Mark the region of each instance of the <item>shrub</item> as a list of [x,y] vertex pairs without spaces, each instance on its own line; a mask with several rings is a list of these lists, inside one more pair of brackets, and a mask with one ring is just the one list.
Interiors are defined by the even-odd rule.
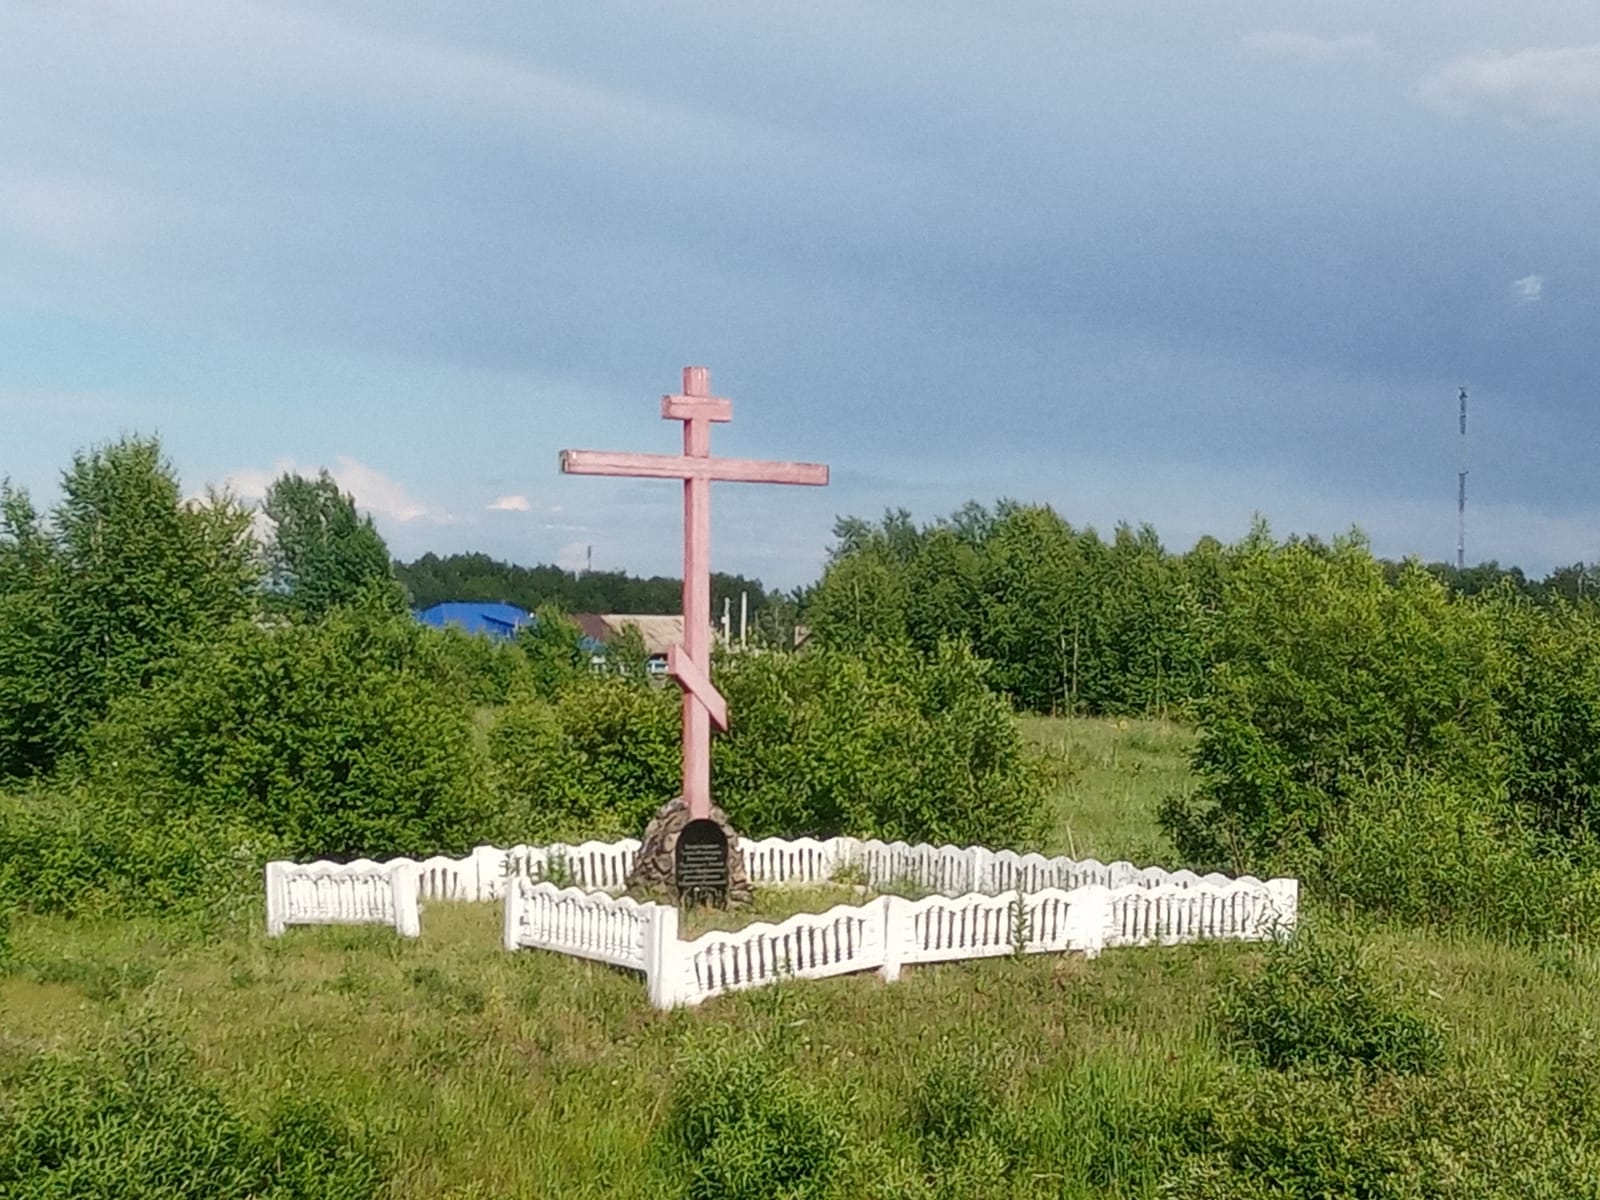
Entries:
[[992,1130],[1005,1102],[999,1083],[1005,1072],[980,1042],[965,1042],[960,1050],[945,1043],[934,1050],[933,1059],[913,1088],[910,1109],[910,1125],[926,1163],[935,1170],[942,1166],[958,1146]]
[[1439,1200],[1517,1200],[1592,1195],[1600,1170],[1600,1148],[1562,1115],[1552,1090],[1496,1069],[1477,1069],[1430,1078],[1387,1077],[1368,1084],[1356,1079],[1296,1074],[1249,1074],[1228,1080],[1214,1100],[1211,1117],[1187,1155],[1175,1163],[1162,1181],[1160,1195],[1187,1200],[1234,1200],[1240,1198],[1320,1200],[1325,1197],[1432,1198]]
[[148,687],[189,640],[212,633],[247,614],[258,576],[248,512],[224,496],[196,504],[185,501],[175,472],[155,440],[132,437],[79,454],[62,477],[62,500],[46,522],[23,495],[0,483],[0,778],[47,773],[79,748],[88,729],[117,697]]
[[1543,611],[1506,589],[1489,595],[1481,603],[1502,646],[1507,669],[1498,698],[1505,719],[1507,758],[1505,786],[1508,801],[1522,818],[1543,835],[1578,840],[1600,837],[1600,622],[1592,605],[1582,610],[1563,604]]
[[517,645],[526,659],[528,677],[537,694],[548,699],[556,696],[570,686],[580,683],[591,675],[591,652],[586,646],[582,630],[555,605],[546,603],[533,612],[533,619],[522,627],[517,636]]
[[986,1196],[1014,1189],[1018,1173],[1031,1165],[1039,1148],[1033,1109],[1017,1105],[1003,1087],[1014,1075],[992,1048],[992,1030],[977,1027],[964,1036],[960,1046],[940,1045],[913,1088],[907,1121],[916,1143],[920,1165],[934,1194],[953,1198]]
[[1177,1200],[1319,1200],[1324,1197],[1394,1198],[1417,1195],[1405,1185],[1418,1173],[1408,1143],[1414,1134],[1369,1100],[1369,1093],[1349,1079],[1254,1075],[1237,1080],[1216,1097],[1211,1116],[1188,1152],[1178,1157],[1162,1177],[1159,1195]]
[[260,864],[281,852],[281,844],[234,818],[212,814],[170,813],[154,816],[74,787],[54,792],[0,797],[0,902],[37,912],[134,914],[184,912],[229,915],[260,897]]
[[666,1121],[656,1135],[656,1151],[668,1174],[678,1181],[687,1200],[809,1200],[827,1195],[845,1165],[848,1134],[852,1124],[849,1106],[801,1082],[795,1073],[764,1047],[721,1041],[694,1044],[682,1055]]
[[1026,748],[1006,700],[986,686],[987,665],[962,646],[944,644],[927,657],[907,649],[883,649],[861,656],[823,650],[796,656],[753,656],[730,661],[717,679],[729,701],[732,730],[715,747],[714,776],[720,801],[742,832],[757,837],[803,833],[1004,846],[1028,846],[1041,833],[1046,785],[1043,766]]
[[1119,526],[1109,542],[1090,529],[1075,529],[1049,508],[1003,501],[992,510],[971,503],[948,518],[917,528],[906,510],[889,512],[876,524],[849,517],[837,523],[831,562],[808,598],[806,617],[816,643],[837,649],[906,644],[931,655],[946,638],[968,642],[995,665],[994,682],[1021,706],[1034,711],[1159,712],[1183,708],[1203,689],[1206,646],[1205,572],[1164,551],[1153,528]]
[[297,1097],[277,1102],[265,1123],[248,1118],[201,1078],[189,1054],[171,1038],[149,1028],[139,1028],[85,1056],[40,1056],[27,1068],[17,1089],[0,1104],[0,1193],[18,1200],[70,1195],[88,1200],[146,1197],[156,1200],[256,1200],[358,1200],[379,1195],[385,1183],[381,1161],[328,1108]]
[[1600,909],[1583,890],[1594,881],[1594,870],[1564,853],[1542,850],[1534,837],[1515,822],[1505,804],[1482,797],[1436,775],[1400,773],[1353,787],[1324,847],[1309,863],[1318,890],[1329,899],[1411,925],[1455,927],[1482,934],[1540,937],[1559,933],[1583,934],[1600,928]]
[[591,675],[571,681],[555,702],[525,691],[515,696],[488,735],[491,778],[497,804],[495,832],[509,843],[637,835],[657,808],[680,790],[681,748],[678,693],[612,675]]
[[469,710],[460,697],[438,683],[423,631],[414,621],[339,608],[321,622],[235,626],[224,640],[192,649],[171,681],[121,700],[92,737],[92,794],[138,820],[155,822],[185,817],[235,820],[271,836],[292,856],[377,857],[464,852],[482,837],[483,789]]
[[1490,790],[1503,775],[1502,720],[1494,692],[1506,673],[1484,611],[1451,599],[1443,585],[1418,567],[1407,568],[1392,586],[1362,541],[1351,537],[1322,552],[1302,544],[1256,546],[1240,556],[1228,576],[1216,651],[1220,660],[1198,713],[1203,730],[1193,758],[1202,786],[1193,802],[1170,801],[1161,818],[1182,854],[1200,864],[1264,871],[1322,842],[1353,787],[1376,770],[1434,770],[1468,787]]
[[[982,663],[965,650],[947,645],[929,659],[903,649],[860,657],[829,651],[741,656],[720,664],[715,677],[729,704],[731,730],[712,744],[715,797],[742,834],[753,837],[833,834],[1012,846],[1029,844],[1041,826],[1046,784],[1042,766],[1028,754],[1005,699],[987,690]],[[566,686],[555,703],[524,694],[508,707],[490,734],[490,754],[504,835],[514,840],[637,833],[657,807],[679,791],[681,756],[678,693],[633,679],[591,675]]]
[[1217,998],[1217,1021],[1226,1041],[1247,1059],[1278,1070],[1305,1066],[1340,1075],[1367,1070],[1400,1074],[1425,1073],[1438,1069],[1444,1058],[1444,1038],[1436,1022],[1415,1010],[1395,988],[1384,984],[1354,940],[1302,927],[1293,941],[1269,949],[1265,969],[1255,977],[1237,977]]
[[434,673],[439,683],[462,696],[467,702],[481,706],[504,705],[529,678],[529,667],[521,645],[516,642],[497,642],[485,636],[469,633],[454,624],[440,629],[429,627],[423,629],[423,645],[434,656]]

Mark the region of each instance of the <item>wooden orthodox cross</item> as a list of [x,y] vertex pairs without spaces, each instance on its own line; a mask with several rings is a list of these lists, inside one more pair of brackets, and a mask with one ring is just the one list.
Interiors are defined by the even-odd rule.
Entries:
[[573,450],[561,451],[561,470],[567,474],[682,479],[684,487],[683,643],[669,648],[668,672],[683,690],[683,792],[691,820],[707,820],[710,812],[710,726],[727,729],[726,702],[710,682],[710,482],[715,481],[822,486],[828,484],[828,467],[821,464],[711,457],[710,424],[732,419],[731,401],[710,396],[708,368],[691,366],[683,369],[683,394],[662,396],[661,417],[683,422],[683,455]]

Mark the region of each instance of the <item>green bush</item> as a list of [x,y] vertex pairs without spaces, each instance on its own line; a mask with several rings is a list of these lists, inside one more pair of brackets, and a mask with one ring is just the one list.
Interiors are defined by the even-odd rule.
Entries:
[[1202,781],[1194,801],[1169,801],[1161,819],[1183,855],[1197,864],[1237,870],[1267,871],[1322,842],[1353,788],[1376,771],[1432,770],[1467,787],[1490,791],[1504,775],[1503,719],[1496,694],[1507,674],[1485,611],[1452,599],[1442,584],[1416,566],[1405,570],[1392,586],[1362,541],[1350,537],[1326,549],[1261,542],[1238,556],[1224,585],[1225,603],[1217,632],[1218,663],[1198,715],[1202,728],[1193,763]]
[[40,1055],[26,1068],[18,1086],[0,1099],[0,1192],[12,1200],[45,1200],[68,1195],[86,1200],[184,1200],[364,1200],[385,1190],[385,1173],[381,1160],[326,1107],[297,1098],[280,1100],[264,1122],[247,1117],[201,1078],[189,1054],[169,1037],[143,1027],[84,1056]]
[[994,683],[1024,708],[1044,712],[1069,711],[1163,713],[1183,711],[1203,689],[1208,619],[1203,605],[1205,572],[1164,551],[1153,528],[1120,525],[1109,542],[1091,529],[1076,529],[1048,507],[1002,502],[992,510],[971,503],[950,517],[918,528],[905,510],[891,511],[876,525],[853,517],[838,522],[831,562],[809,598],[806,617],[817,643],[838,649],[907,644],[931,655],[944,640],[964,640],[995,665]]
[[515,696],[489,733],[490,772],[497,803],[494,831],[506,843],[637,836],[655,810],[681,789],[680,703],[676,689],[658,689],[618,676],[589,674],[566,685],[555,702],[525,691]]
[[1293,941],[1270,949],[1265,968],[1258,976],[1236,978],[1218,997],[1216,1016],[1224,1039],[1247,1060],[1280,1070],[1305,1066],[1337,1074],[1367,1071],[1409,1074],[1434,1072],[1444,1061],[1444,1038],[1436,1022],[1416,1010],[1395,988],[1385,985],[1354,940],[1302,927]]
[[1480,605],[1494,625],[1506,666],[1498,700],[1504,716],[1506,749],[1505,792],[1511,806],[1533,829],[1548,837],[1579,841],[1600,838],[1600,623],[1593,605],[1580,609],[1563,603],[1542,610],[1506,588],[1486,596]]
[[484,791],[469,709],[460,696],[439,683],[426,632],[412,620],[338,608],[321,622],[237,626],[213,644],[191,649],[172,679],[119,701],[91,739],[89,786],[94,796],[139,820],[158,822],[183,817],[236,820],[278,841],[291,856],[345,858],[462,853],[483,838]]
[[666,1121],[655,1137],[658,1159],[687,1200],[811,1200],[829,1195],[845,1166],[852,1123],[849,1105],[802,1081],[786,1064],[762,1047],[727,1039],[695,1043],[682,1054]]
[[836,835],[1013,847],[1034,845],[1042,829],[1046,784],[1042,764],[1027,750],[1005,698],[987,687],[987,666],[965,648],[946,643],[929,655],[889,648],[862,656],[822,650],[796,656],[766,655],[734,659],[717,676],[730,708],[731,733],[714,748],[714,779],[721,805],[748,836]]
[[0,483],[0,778],[44,774],[79,748],[86,733],[117,697],[141,690],[162,674],[187,641],[204,637],[247,615],[259,573],[246,510],[222,496],[197,505],[186,502],[175,471],[155,440],[132,437],[79,454],[62,477],[62,501],[44,521],[24,495]]
[[1600,909],[1592,895],[1596,869],[1570,852],[1540,846],[1534,836],[1508,817],[1508,806],[1433,775],[1402,773],[1352,787],[1321,851],[1306,862],[1318,891],[1333,901],[1415,926],[1452,927],[1489,936],[1585,935],[1600,930]]
[[1194,796],[1171,798],[1162,805],[1159,820],[1191,866],[1237,871],[1303,873],[1319,892],[1340,902],[1406,920],[1513,936],[1580,934],[1600,928],[1595,843],[1600,807],[1600,623],[1593,612],[1557,604],[1543,608],[1503,587],[1463,600],[1414,563],[1390,575],[1357,537],[1327,546],[1273,544],[1262,533],[1237,552],[1223,581],[1214,675],[1199,712],[1202,727],[1193,762],[1202,782]]
[[529,679],[529,666],[521,646],[516,642],[497,642],[483,635],[470,634],[454,624],[440,629],[425,627],[423,646],[434,656],[436,679],[446,688],[461,695],[469,703],[480,706],[505,705]]
[[1243,1075],[1224,1081],[1211,1106],[1211,1115],[1189,1153],[1175,1162],[1163,1180],[1160,1195],[1178,1200],[1320,1200],[1337,1197],[1449,1200],[1563,1200],[1567,1197],[1594,1197],[1600,1173],[1600,1146],[1564,1117],[1551,1089],[1492,1068],[1426,1078],[1387,1077],[1368,1084],[1356,1079],[1290,1073]]
[[1326,1196],[1393,1200],[1420,1195],[1406,1186],[1417,1177],[1417,1166],[1407,1144],[1415,1136],[1370,1102],[1372,1093],[1345,1079],[1255,1075],[1235,1081],[1215,1097],[1212,1113],[1192,1147],[1164,1172],[1159,1195],[1177,1200],[1320,1200]]
[[34,912],[132,914],[201,913],[230,916],[260,896],[261,863],[281,853],[281,843],[231,816],[205,813],[152,814],[74,787],[54,792],[0,797],[0,901]]
[[1005,1088],[1015,1076],[987,1042],[988,1030],[974,1028],[959,1045],[943,1044],[933,1050],[932,1059],[913,1086],[908,1121],[926,1181],[934,1194],[952,1198],[979,1197],[1015,1190],[1019,1173],[1031,1167],[1040,1149],[1033,1110],[1017,1105]]
[[[1042,767],[1027,751],[1005,699],[987,689],[983,664],[964,649],[946,645],[930,658],[902,649],[857,656],[830,651],[729,657],[714,674],[728,702],[731,729],[713,741],[713,786],[717,802],[745,836],[837,835],[1014,846],[1031,844],[1041,829],[1046,783]],[[490,755],[504,834],[514,840],[638,833],[656,807],[677,793],[681,776],[678,692],[626,678],[590,675],[567,685],[554,703],[524,694],[507,708],[490,734]]]
[[527,675],[535,692],[546,699],[554,698],[570,686],[583,683],[592,674],[591,663],[592,652],[585,648],[583,631],[555,605],[547,603],[539,606],[533,614],[533,618],[519,630],[516,643],[527,664]]

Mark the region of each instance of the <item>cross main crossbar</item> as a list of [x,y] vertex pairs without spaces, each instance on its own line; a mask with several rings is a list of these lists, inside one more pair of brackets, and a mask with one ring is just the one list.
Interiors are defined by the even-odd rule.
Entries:
[[767,483],[826,486],[830,479],[827,465],[781,461],[644,453],[579,450],[563,450],[560,459],[561,471],[566,474],[619,476],[672,479],[700,479],[719,482]]

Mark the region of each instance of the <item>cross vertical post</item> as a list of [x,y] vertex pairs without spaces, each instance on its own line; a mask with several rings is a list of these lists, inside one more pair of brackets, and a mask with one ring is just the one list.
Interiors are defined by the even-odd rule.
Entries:
[[731,401],[711,396],[708,369],[692,365],[683,369],[682,393],[661,398],[661,417],[684,422],[682,456],[618,452],[563,450],[560,458],[562,473],[671,479],[683,481],[684,507],[683,642],[669,649],[668,672],[683,690],[683,796],[692,820],[704,820],[710,815],[711,726],[727,729],[726,703],[710,681],[710,484],[714,481],[824,486],[828,481],[828,467],[820,464],[711,457],[710,424],[732,420]]
[[[691,476],[684,479],[684,572],[682,588],[684,623],[683,651],[690,661],[700,666],[708,678],[710,673],[708,626],[710,618],[710,479]],[[710,813],[710,712],[686,686],[682,698],[683,748],[683,793],[692,819],[705,819]],[[692,410],[683,423],[683,447],[686,458],[710,459],[710,414]],[[683,372],[683,395],[690,399],[709,399],[709,371],[703,367],[686,367]],[[681,672],[673,670],[672,675],[682,684]]]

